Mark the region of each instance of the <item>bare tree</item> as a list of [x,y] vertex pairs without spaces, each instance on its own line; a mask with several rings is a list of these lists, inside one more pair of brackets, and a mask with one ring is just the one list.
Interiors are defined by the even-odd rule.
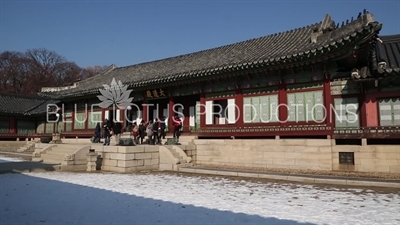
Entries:
[[5,92],[21,93],[26,94],[27,91],[26,88],[30,75],[31,67],[31,61],[25,57],[22,53],[16,52],[3,52],[0,56],[0,74],[1,90]]
[[59,55],[55,52],[43,48],[27,50],[25,53],[5,51],[0,54],[0,92],[9,92],[28,95],[36,95],[43,86],[52,87],[71,85],[74,82],[96,75],[102,72],[108,66],[96,66],[84,68],[82,69],[73,62],[67,61],[64,57]]
[[84,68],[81,74],[81,78],[84,79],[94,76],[100,73],[105,70],[108,66],[103,66],[95,65],[97,66],[89,67]]

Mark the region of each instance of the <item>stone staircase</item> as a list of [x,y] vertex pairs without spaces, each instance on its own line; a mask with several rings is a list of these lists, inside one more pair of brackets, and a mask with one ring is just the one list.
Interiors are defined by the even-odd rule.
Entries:
[[87,159],[86,155],[91,147],[90,145],[80,144],[43,144],[39,143],[41,144],[36,144],[35,150],[32,156],[32,161],[39,161],[44,163],[60,165],[59,169],[63,170],[74,171],[82,171],[86,170],[87,166]]
[[33,153],[35,150],[35,142],[33,141],[27,141],[25,145],[22,146],[17,149],[17,152],[24,153]]

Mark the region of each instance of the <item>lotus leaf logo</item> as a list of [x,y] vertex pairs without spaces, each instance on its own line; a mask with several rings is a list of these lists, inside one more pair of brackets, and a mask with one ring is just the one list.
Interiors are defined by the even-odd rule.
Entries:
[[97,95],[98,99],[102,102],[98,105],[102,108],[107,108],[111,105],[115,105],[119,108],[124,110],[127,106],[131,105],[133,98],[129,98],[130,94],[133,90],[127,90],[128,86],[127,85],[123,85],[121,81],[116,82],[115,78],[113,78],[113,79],[110,86],[106,84],[103,84],[104,88],[105,89],[99,89],[101,95]]

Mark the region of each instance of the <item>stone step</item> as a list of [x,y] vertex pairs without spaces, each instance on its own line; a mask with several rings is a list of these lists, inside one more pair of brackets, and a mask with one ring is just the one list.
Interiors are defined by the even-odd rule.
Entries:
[[51,151],[57,152],[70,154],[75,152],[79,149],[74,149],[58,148],[53,148]]
[[65,155],[55,154],[51,154],[48,153],[41,155],[40,159],[41,158],[45,161],[50,161],[48,160],[61,163],[65,159]]
[[191,163],[185,163],[187,162],[183,163],[177,165],[179,171],[179,168],[192,167],[193,167],[193,164]]
[[41,161],[45,163],[52,164],[57,164],[57,165],[62,163],[62,161],[51,159],[40,158]]

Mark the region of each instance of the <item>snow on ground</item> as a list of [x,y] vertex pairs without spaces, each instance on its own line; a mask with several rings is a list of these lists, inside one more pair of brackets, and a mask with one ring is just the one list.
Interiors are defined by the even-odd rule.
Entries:
[[370,189],[322,187],[312,185],[253,181],[220,177],[188,175],[169,173],[146,173],[124,174],[100,173],[39,172],[22,174],[0,174],[0,224],[101,224],[200,224],[276,224],[280,225],[295,224],[400,224],[400,195],[398,191],[378,192]]
[[11,157],[0,155],[0,163],[4,163],[15,162],[19,162],[26,161],[21,158],[17,158]]

